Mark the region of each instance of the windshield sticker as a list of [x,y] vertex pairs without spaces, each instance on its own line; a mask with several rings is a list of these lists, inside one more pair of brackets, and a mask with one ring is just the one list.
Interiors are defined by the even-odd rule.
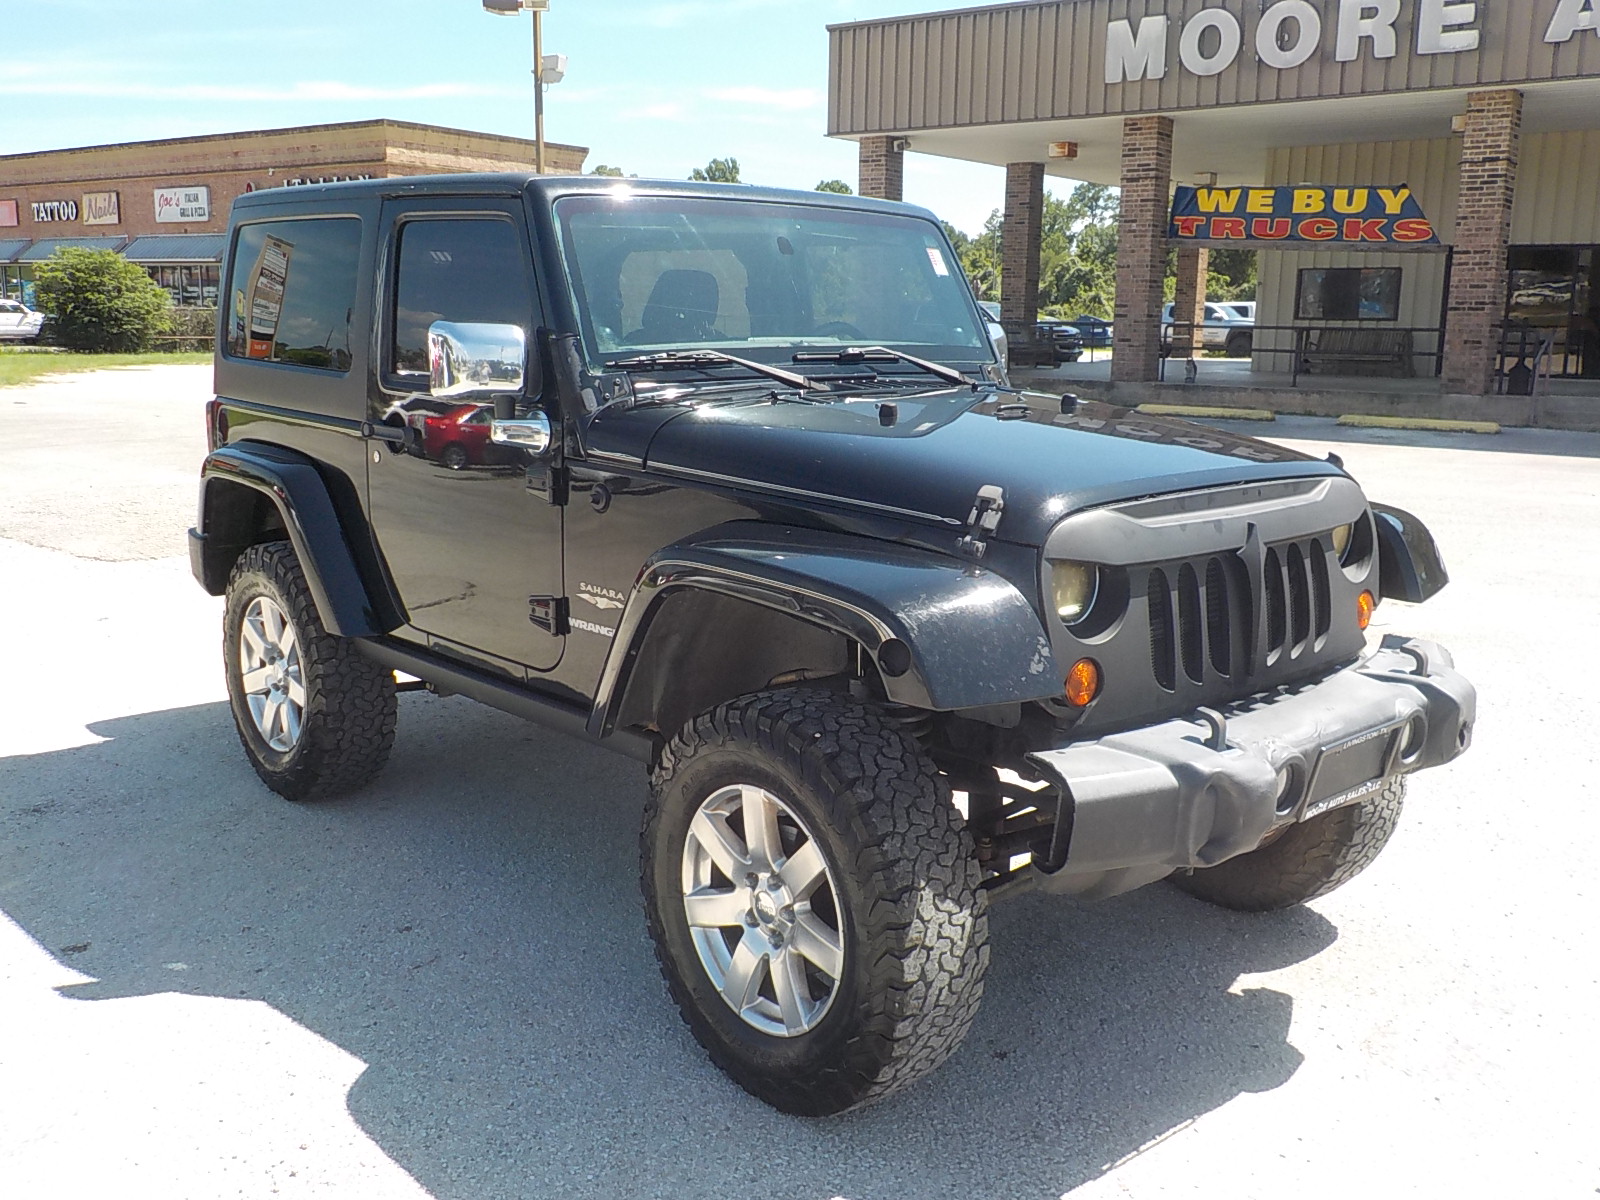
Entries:
[[949,268],[940,250],[935,247],[927,247],[927,254],[936,274],[942,277],[950,275]]

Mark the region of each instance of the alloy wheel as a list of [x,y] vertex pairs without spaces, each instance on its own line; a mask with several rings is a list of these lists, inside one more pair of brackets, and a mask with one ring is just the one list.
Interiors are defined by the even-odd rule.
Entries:
[[301,655],[295,630],[283,609],[271,598],[259,595],[248,605],[241,624],[239,654],[242,689],[256,730],[270,748],[281,753],[291,751],[300,739],[307,697]]
[[754,785],[738,784],[720,789],[702,803],[691,821],[682,856],[683,903],[689,930],[701,964],[723,1001],[750,1026],[772,1036],[797,1037],[818,1026],[837,995],[844,962],[844,938],[837,885],[816,838],[794,811],[774,794]]

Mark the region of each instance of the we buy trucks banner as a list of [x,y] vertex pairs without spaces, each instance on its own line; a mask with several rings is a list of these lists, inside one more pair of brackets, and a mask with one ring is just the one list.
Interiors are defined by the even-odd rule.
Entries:
[[1168,236],[1175,241],[1215,243],[1233,241],[1257,244],[1279,242],[1386,245],[1395,248],[1439,245],[1437,234],[1407,186],[1327,187],[1301,185],[1276,187],[1176,187]]

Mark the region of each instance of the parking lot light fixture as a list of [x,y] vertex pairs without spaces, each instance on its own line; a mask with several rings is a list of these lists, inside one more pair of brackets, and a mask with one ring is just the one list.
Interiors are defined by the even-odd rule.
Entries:
[[[535,110],[535,165],[537,174],[545,174],[545,148],[543,114],[543,98],[546,58],[542,50],[542,14],[549,9],[549,0],[481,0],[484,10],[494,15],[515,16],[524,11],[532,12],[533,67]],[[561,73],[564,73],[564,58],[561,64]]]

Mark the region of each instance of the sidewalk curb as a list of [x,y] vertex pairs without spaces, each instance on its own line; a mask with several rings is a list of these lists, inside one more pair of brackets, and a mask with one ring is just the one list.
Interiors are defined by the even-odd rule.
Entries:
[[1357,414],[1343,414],[1336,419],[1339,426],[1393,429],[1403,429],[1442,432],[1460,432],[1484,435],[1499,434],[1502,428],[1498,422],[1415,417],[1403,417]]
[[1262,421],[1273,421],[1277,418],[1271,410],[1217,406],[1148,403],[1137,406],[1136,411],[1142,414],[1191,418],[1224,419]]

